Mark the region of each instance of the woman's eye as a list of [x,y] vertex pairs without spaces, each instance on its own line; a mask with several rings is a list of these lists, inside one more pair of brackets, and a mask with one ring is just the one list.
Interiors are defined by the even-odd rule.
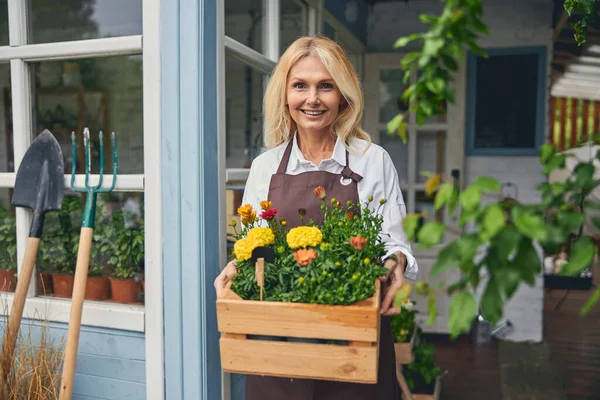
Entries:
[[302,83],[298,82],[298,83],[293,84],[294,88],[299,89],[304,89],[305,87],[304,83]]
[[325,83],[321,85],[321,88],[327,90],[329,90],[333,89],[333,85],[329,83]]

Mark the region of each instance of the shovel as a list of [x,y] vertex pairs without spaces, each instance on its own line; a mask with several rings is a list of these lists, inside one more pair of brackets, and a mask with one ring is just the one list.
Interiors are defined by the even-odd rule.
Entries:
[[104,150],[102,132],[99,132],[99,183],[95,186],[89,185],[89,177],[91,165],[90,136],[87,127],[84,131],[84,143],[86,159],[85,170],[85,189],[74,187],[76,160],[76,150],[75,133],[72,134],[72,162],[71,187],[74,191],[87,193],[83,216],[75,273],[70,315],[64,359],[59,398],[61,400],[70,400],[72,396],[73,385],[76,363],[79,338],[87,278],[95,219],[97,193],[111,192],[116,185],[117,163],[117,152],[116,141],[114,132],[112,133],[111,140],[113,151],[113,176],[111,188],[101,190],[104,168]]
[[16,341],[20,327],[21,320],[43,230],[45,214],[49,211],[59,211],[62,206],[64,183],[64,165],[62,152],[59,144],[54,137],[48,130],[44,130],[33,142],[25,154],[17,172],[12,201],[12,206],[32,209],[32,218],[29,235],[8,322],[3,342],[0,366],[0,390],[3,388],[12,366]]

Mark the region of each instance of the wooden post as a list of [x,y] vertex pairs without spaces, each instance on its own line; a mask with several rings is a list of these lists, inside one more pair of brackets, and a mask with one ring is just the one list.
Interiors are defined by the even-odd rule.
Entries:
[[557,98],[553,97],[551,99],[550,120],[550,144],[554,144],[556,143],[556,139],[555,137],[556,131],[555,127],[556,123],[556,114]]
[[571,131],[569,144],[569,148],[573,148],[576,146],[577,136],[577,130],[578,108],[578,99],[571,98],[571,112],[570,117],[571,127]]
[[588,100],[583,100],[582,103],[582,133],[581,138],[585,141],[589,139],[589,105],[590,101]]
[[565,151],[566,129],[566,116],[567,100],[564,96],[562,99],[561,97],[560,120],[560,131],[558,145],[558,151]]

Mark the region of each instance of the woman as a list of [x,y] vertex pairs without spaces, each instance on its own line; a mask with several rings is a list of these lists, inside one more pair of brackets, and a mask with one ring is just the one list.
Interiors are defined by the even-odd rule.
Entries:
[[[253,161],[242,202],[260,210],[259,202],[268,198],[278,210],[278,218],[285,219],[289,228],[302,224],[297,209],[306,208],[306,220],[321,221],[320,202],[316,201],[307,207],[307,199],[314,198],[313,189],[319,185],[325,187],[328,196],[335,197],[343,204],[348,201],[364,203],[368,197],[387,200],[381,210],[383,217],[382,238],[386,246],[385,266],[390,271],[383,279],[387,288],[381,307],[382,314],[378,384],[373,385],[299,379],[247,376],[246,400],[353,400],[395,400],[400,397],[396,379],[394,349],[389,316],[400,313],[392,300],[405,279],[416,280],[417,266],[402,228],[402,220],[406,212],[395,168],[387,152],[379,146],[372,144],[369,136],[360,128],[363,106],[360,84],[355,71],[344,52],[335,42],[320,36],[299,38],[286,51],[278,62],[267,88],[264,101],[265,123],[264,140],[268,150]],[[235,261],[231,261],[214,281],[218,296],[226,284],[236,273]]]

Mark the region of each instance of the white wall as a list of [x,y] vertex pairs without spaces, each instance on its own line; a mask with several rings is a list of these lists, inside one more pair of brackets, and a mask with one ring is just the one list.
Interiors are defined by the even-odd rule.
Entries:
[[[552,48],[552,3],[546,0],[484,0],[484,22],[489,28],[489,35],[481,37],[479,44],[484,48],[520,47],[531,46],[546,46],[548,52],[547,62],[546,99],[549,100],[550,64]],[[425,30],[427,26],[419,21],[418,16],[423,13],[439,14],[442,8],[439,0],[422,0],[418,1],[381,3],[375,5],[369,17],[367,43],[369,52],[393,52],[393,44],[398,37]],[[534,202],[540,198],[534,187],[544,179],[536,156],[495,156],[481,157],[467,156],[464,165],[464,180],[468,184],[478,175],[493,176],[501,181],[514,183],[518,188],[518,199],[522,202]],[[505,315],[515,326],[515,332],[506,339],[519,341],[524,340],[538,341],[542,339],[543,329],[543,285],[540,279],[533,287],[523,286],[506,306]],[[440,321],[428,330],[439,332],[447,317],[447,310],[440,310]],[[431,261],[428,257],[420,261],[421,270],[425,272],[419,279],[426,279]],[[466,110],[466,99],[462,96],[457,95],[456,108]],[[464,126],[460,126],[450,130],[450,134],[464,134]],[[465,85],[466,76],[459,76],[456,81],[456,85]],[[548,137],[548,107],[546,107],[545,137]]]

